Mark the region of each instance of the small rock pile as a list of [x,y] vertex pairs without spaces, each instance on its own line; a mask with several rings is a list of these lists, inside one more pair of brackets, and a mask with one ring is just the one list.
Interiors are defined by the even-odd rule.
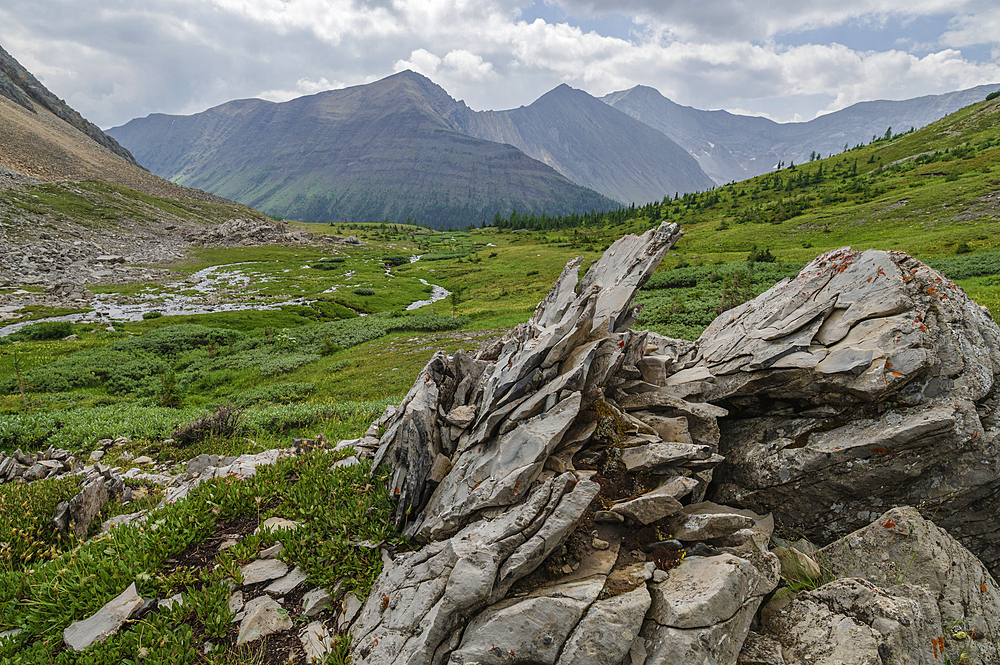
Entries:
[[189,232],[184,238],[194,246],[214,245],[233,246],[256,246],[277,243],[302,244],[311,244],[319,241],[333,244],[359,244],[356,238],[354,243],[347,242],[336,236],[313,236],[302,232],[292,231],[281,222],[270,223],[254,219],[234,219],[206,229]]
[[71,451],[50,447],[44,451],[24,454],[19,448],[10,454],[0,451],[0,483],[18,481],[28,483],[54,476],[72,472],[74,466],[80,462]]

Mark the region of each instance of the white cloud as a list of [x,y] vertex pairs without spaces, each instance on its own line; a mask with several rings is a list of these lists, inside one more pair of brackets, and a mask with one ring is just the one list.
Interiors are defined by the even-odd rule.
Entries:
[[399,60],[394,64],[393,69],[398,72],[409,69],[426,76],[430,78],[435,76],[442,61],[442,59],[434,54],[422,48],[412,51],[409,60]]
[[458,77],[475,81],[483,81],[497,76],[492,63],[484,61],[482,57],[463,49],[455,49],[446,54],[442,63]]
[[[994,0],[781,0],[765,4],[734,0],[637,0],[627,5],[609,0],[542,0],[563,7],[565,20],[534,18],[532,2],[513,0],[147,0],[141,4],[124,0],[5,0],[0,11],[0,43],[55,92],[103,127],[153,112],[194,112],[233,99],[258,95],[276,101],[333,88],[364,83],[403,69],[419,71],[474,107],[500,109],[526,104],[562,82],[598,95],[640,84],[650,85],[677,102],[702,108],[730,108],[787,122],[797,113],[807,118],[865,99],[914,97],[1000,80],[1000,10]],[[810,45],[807,30],[832,27],[847,35],[851,30],[919,18],[923,28],[910,39],[888,39],[885,48],[851,48],[831,39]],[[625,38],[601,33],[600,16],[625,13],[635,27]],[[984,46],[995,49],[991,60],[976,61],[959,50]]]
[[330,82],[324,77],[322,77],[317,81],[306,78],[302,78],[297,81],[294,89],[288,90],[268,90],[260,92],[256,96],[263,99],[276,102],[282,102],[305,95],[310,95],[329,90],[337,89],[345,87],[343,83],[339,82]]

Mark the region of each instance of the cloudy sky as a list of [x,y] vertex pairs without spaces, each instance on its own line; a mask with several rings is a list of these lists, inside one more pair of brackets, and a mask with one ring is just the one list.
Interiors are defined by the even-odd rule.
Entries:
[[805,120],[868,99],[905,99],[1000,81],[1000,4],[995,0],[676,0],[534,0],[68,0],[4,0],[0,8],[0,45],[84,116],[106,129],[154,112],[191,114],[235,98],[260,97],[280,101],[322,90],[367,83],[407,68],[422,72],[476,110],[511,108],[527,104],[562,82],[599,96],[639,84],[655,87],[672,100],[695,107],[764,115],[779,121]]

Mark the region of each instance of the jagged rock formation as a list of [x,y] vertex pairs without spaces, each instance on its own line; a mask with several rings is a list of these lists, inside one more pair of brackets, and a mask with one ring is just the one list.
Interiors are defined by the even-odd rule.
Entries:
[[[705,639],[721,639],[722,630],[745,634],[763,595],[777,584],[777,560],[754,544],[770,536],[765,524],[757,532],[755,516],[690,512],[688,543],[714,537],[747,547],[747,557],[721,579],[732,580],[700,599],[705,608],[680,609],[680,623],[666,607],[684,604],[688,592],[682,587],[646,590],[657,569],[678,565],[685,542],[663,538],[663,518],[682,511],[681,498],[703,496],[718,456],[718,430],[713,419],[726,412],[710,405],[691,403],[644,380],[638,366],[647,352],[666,361],[672,341],[627,330],[634,318],[631,299],[681,233],[673,223],[643,236],[622,238],[578,281],[579,258],[570,262],[532,318],[476,357],[436,355],[399,407],[389,409],[378,425],[383,431],[375,462],[393,464],[398,525],[425,547],[387,564],[352,629],[354,660],[359,663],[521,662],[560,663],[621,663],[637,641],[658,652]],[[693,555],[681,568],[698,566]],[[615,637],[597,638],[602,629]]]
[[[353,662],[364,664],[512,663],[642,665],[669,663],[863,663],[1000,662],[1000,590],[987,568],[995,561],[996,468],[994,380],[1000,331],[984,311],[939,274],[904,254],[843,249],[821,256],[796,277],[720,317],[696,343],[630,331],[632,297],[680,233],[675,224],[620,240],[578,281],[579,260],[571,261],[530,320],[475,356],[436,354],[399,407],[390,407],[358,445],[370,451],[380,433],[374,463],[392,465],[397,525],[421,547],[387,562],[351,629]],[[807,539],[770,550],[775,520],[830,545],[818,552]],[[908,504],[929,505],[957,540],[910,508],[896,508],[869,524],[882,510]]]

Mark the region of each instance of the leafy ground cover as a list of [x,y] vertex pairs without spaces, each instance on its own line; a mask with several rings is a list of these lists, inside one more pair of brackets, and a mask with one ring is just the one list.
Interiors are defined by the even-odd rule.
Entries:
[[[332,463],[350,451],[333,455],[319,449],[299,457],[287,458],[247,479],[221,478],[203,483],[185,500],[160,508],[147,523],[120,527],[85,542],[54,543],[49,550],[37,553],[29,567],[0,567],[0,629],[19,629],[21,633],[0,642],[0,663],[103,663],[120,662],[209,663],[246,662],[246,658],[260,658],[262,662],[280,662],[268,653],[267,642],[253,644],[251,649],[237,649],[227,601],[230,591],[227,580],[240,578],[239,567],[255,558],[261,550],[279,541],[286,547],[279,557],[306,570],[313,584],[330,587],[337,583],[363,597],[382,567],[377,550],[351,544],[360,541],[386,542],[391,547],[403,544],[388,527],[390,504],[383,477],[370,477],[368,464],[329,469]],[[153,612],[80,655],[62,647],[62,630],[72,622],[87,617],[133,582],[143,597],[165,598],[181,592],[185,601],[167,611]],[[274,515],[304,523],[300,530],[253,533],[261,521]],[[244,537],[237,546],[218,551],[217,542],[234,532]],[[50,483],[45,500],[36,500],[28,505],[45,509],[57,493]],[[343,662],[346,641],[335,649],[330,662]],[[201,644],[209,639],[218,646],[206,657]],[[296,619],[301,608],[288,607]],[[0,503],[10,498],[0,493]]]

